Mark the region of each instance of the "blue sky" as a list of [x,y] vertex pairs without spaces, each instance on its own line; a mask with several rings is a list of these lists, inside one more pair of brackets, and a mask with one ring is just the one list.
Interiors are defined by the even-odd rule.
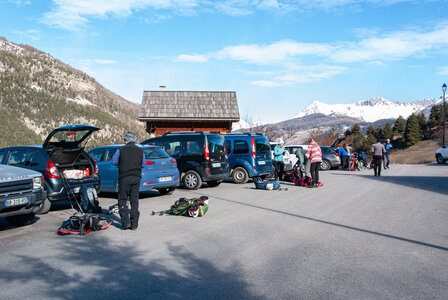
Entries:
[[76,68],[86,72],[107,88],[131,101],[140,103],[144,90],[158,90],[159,85],[166,85],[168,90],[191,90],[236,91],[241,117],[264,123],[291,118],[315,100],[331,104],[351,103],[375,97],[383,97],[389,100],[404,102],[441,97],[441,85],[448,80],[448,0],[222,0],[58,0],[48,1],[26,0],[0,0],[0,35],[13,42],[31,45]]

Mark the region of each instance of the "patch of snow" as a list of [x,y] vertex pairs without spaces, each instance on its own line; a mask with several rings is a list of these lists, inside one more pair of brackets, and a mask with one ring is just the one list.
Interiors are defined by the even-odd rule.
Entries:
[[38,91],[42,90],[42,88],[37,85],[38,84],[32,83],[29,87]]
[[65,100],[69,101],[74,102],[81,105],[86,106],[98,106],[92,103],[88,100],[78,95],[75,99],[68,98]]

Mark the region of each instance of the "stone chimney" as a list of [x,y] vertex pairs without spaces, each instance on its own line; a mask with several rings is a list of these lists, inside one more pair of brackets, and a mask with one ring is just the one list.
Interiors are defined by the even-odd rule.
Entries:
[[165,91],[166,86],[162,85],[159,86],[160,90],[161,91]]

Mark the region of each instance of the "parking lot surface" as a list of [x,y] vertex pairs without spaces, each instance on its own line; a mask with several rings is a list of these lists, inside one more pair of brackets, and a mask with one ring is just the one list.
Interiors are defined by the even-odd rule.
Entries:
[[[196,191],[177,189],[172,196],[159,196],[156,192],[143,195],[140,200],[140,221],[138,231],[121,231],[118,214],[108,218],[114,223],[107,230],[89,233],[85,236],[58,236],[55,231],[72,213],[71,208],[65,204],[56,205],[47,215],[39,216],[32,225],[16,228],[9,227],[4,220],[0,220],[0,286],[2,299],[178,299],[404,299],[448,299],[448,165],[424,165],[393,165],[379,177],[373,177],[373,170],[357,171],[328,171],[320,173],[324,187],[315,189],[297,187],[290,183],[281,183],[288,190],[274,191],[255,190],[252,182],[242,185],[227,182],[213,188],[206,187]],[[203,218],[193,218],[155,214],[151,216],[152,211],[166,210],[180,197],[194,197],[204,195],[210,197],[209,210]],[[116,194],[100,194],[100,204],[104,209],[116,202]]]

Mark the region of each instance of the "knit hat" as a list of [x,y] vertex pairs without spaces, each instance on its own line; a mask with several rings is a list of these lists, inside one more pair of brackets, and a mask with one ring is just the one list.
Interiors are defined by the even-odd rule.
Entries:
[[284,144],[284,142],[282,138],[281,137],[278,141],[279,144]]
[[124,137],[124,141],[135,143],[137,139],[136,134],[132,132],[127,132],[126,136]]

